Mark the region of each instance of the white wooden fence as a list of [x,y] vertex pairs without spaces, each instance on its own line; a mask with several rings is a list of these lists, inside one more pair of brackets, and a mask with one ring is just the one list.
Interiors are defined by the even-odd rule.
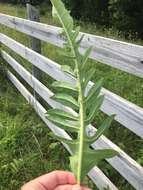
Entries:
[[[94,47],[91,58],[100,62],[135,75],[143,79],[143,47],[138,45],[131,44],[111,39],[101,37],[85,33],[85,36],[80,48],[81,52],[91,45]],[[122,124],[122,127],[126,127],[142,139],[143,137],[143,108],[140,107],[113,93],[104,88],[103,88],[101,93],[105,95],[105,99],[101,111],[109,115],[113,113],[117,115],[115,120]],[[143,190],[143,168],[134,160],[116,145],[104,136],[101,136],[99,140],[91,145],[94,149],[111,148],[118,151],[119,155],[106,161],[114,168],[137,190]],[[56,80],[61,80],[68,81],[73,84],[76,82],[74,78],[62,72],[60,65],[53,61],[16,41],[2,33],[0,33],[0,43],[11,49],[11,50],[30,62],[33,65]],[[19,31],[38,39],[52,44],[56,46],[62,47],[65,39],[60,36],[61,28],[31,21],[25,19],[3,14],[0,14],[0,24],[1,24]],[[36,92],[41,97],[51,106],[55,108],[59,108],[76,114],[74,111],[50,99],[50,96],[54,94],[19,63],[5,51],[1,49],[1,57],[33,88]],[[69,139],[72,138],[63,130],[58,128],[45,118],[46,109],[45,109],[16,77],[12,72],[8,70],[7,75],[9,79],[26,99],[34,108],[40,117],[53,132]],[[89,176],[97,186],[100,189],[109,187],[112,190],[116,190],[118,189],[105,175],[96,165],[89,173]],[[87,91],[94,84],[90,81]],[[95,126],[90,126],[90,130],[96,131]],[[63,145],[70,151],[67,145]],[[84,33],[80,33],[81,36]]]

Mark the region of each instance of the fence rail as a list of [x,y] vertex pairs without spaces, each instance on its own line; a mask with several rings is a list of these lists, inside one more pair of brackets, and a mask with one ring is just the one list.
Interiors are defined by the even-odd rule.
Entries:
[[[46,112],[45,108],[35,99],[32,95],[23,85],[9,70],[7,73],[7,75],[9,79],[20,92],[25,98],[34,108],[37,113],[45,123],[56,135],[61,135],[59,136],[64,137],[68,139],[71,139],[69,135],[63,130],[58,128],[49,121],[47,120],[45,116]],[[89,176],[97,186],[100,190],[102,188],[106,188],[108,187],[113,190],[118,190],[118,189],[104,174],[99,168],[95,166],[88,174]],[[67,149],[69,152],[69,148],[64,144],[64,145]]]
[[[139,136],[143,138],[143,109],[136,105],[130,102],[111,92],[103,88],[101,92],[105,95],[105,99],[101,108],[102,111],[109,115],[112,114],[116,114],[116,116],[115,120],[116,120],[124,126],[131,130],[132,131]],[[53,78],[57,80],[65,80],[75,85],[76,83],[75,79],[68,75],[62,72],[60,68],[60,65],[49,59],[26,47],[20,43],[3,34],[0,33],[0,42],[30,62],[38,68],[49,75]],[[88,89],[93,85],[93,84],[94,83],[90,82]]]
[[[136,45],[118,41],[89,34],[85,34],[84,40],[81,46],[81,51],[83,51],[92,44],[94,47],[91,58],[119,69],[130,73],[142,78],[143,76],[143,47]],[[101,93],[105,95],[105,100],[100,110],[109,115],[114,113],[118,116],[114,119],[123,125],[121,126],[127,128],[140,137],[143,138],[143,108],[140,107],[113,93],[104,88],[103,87]],[[143,184],[143,169],[140,165],[106,137],[102,135],[99,140],[91,145],[94,149],[111,148],[118,151],[119,155],[106,161],[114,168],[137,190],[142,190]],[[39,69],[57,80],[65,80],[75,85],[76,81],[74,78],[67,74],[63,73],[59,64],[36,52],[9,37],[4,34],[0,33],[0,43],[1,43],[31,63]],[[39,39],[61,47],[65,39],[60,36],[61,28],[47,25],[8,15],[0,14],[0,23],[9,27],[17,30]],[[9,64],[48,104],[53,107],[62,109],[76,114],[73,110],[49,98],[53,95],[53,92],[44,85],[11,56],[3,50],[1,50],[1,56],[5,62]],[[68,138],[72,138],[63,130],[58,128],[46,119],[45,114],[46,110],[12,73],[11,71],[7,71],[7,75],[9,79],[26,99],[34,108],[38,114],[50,129],[56,134]],[[89,173],[90,178],[93,180],[99,189],[108,187],[113,190],[117,190],[118,189],[105,175],[96,165]],[[96,128],[90,124],[89,129],[96,132]],[[90,89],[93,84],[91,81],[88,86],[87,91]],[[66,148],[70,151],[68,146],[63,143]]]
[[[103,135],[97,142],[92,145],[92,147],[96,149],[99,148],[110,148],[114,149],[119,152],[119,155],[114,158],[108,159],[107,161],[122,175],[128,180],[131,180],[133,185],[134,184],[137,183],[134,181],[141,179],[142,181],[143,173],[142,168],[136,162],[117,146],[105,137]],[[4,51],[2,51],[2,58],[19,74],[39,95],[51,106],[55,108],[60,108],[67,111],[74,113],[72,114],[76,114],[76,113],[62,105],[62,104],[56,102],[50,99],[50,95],[51,97],[53,94],[53,92],[52,92],[38,80],[33,76],[22,66],[14,59]],[[121,166],[121,162],[122,164],[122,169]],[[96,130],[95,127],[94,130]]]
[[[91,58],[95,59],[95,60],[127,72],[140,77],[143,78],[143,47],[141,46],[128,43],[115,40],[98,36],[93,35],[85,33],[80,33],[80,35],[85,35],[85,36],[82,43],[81,44],[81,51],[84,51],[87,47],[94,46],[93,51],[91,54]],[[48,25],[41,23],[34,22],[20,18],[3,14],[0,14],[0,23],[4,25],[12,28],[29,35],[39,39],[57,46],[62,47],[62,46],[65,41],[60,34],[61,34],[62,29],[58,27],[54,26]]]

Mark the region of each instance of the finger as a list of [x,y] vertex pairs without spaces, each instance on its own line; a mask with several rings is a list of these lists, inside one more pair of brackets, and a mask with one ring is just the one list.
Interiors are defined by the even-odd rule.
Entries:
[[33,180],[29,182],[25,184],[25,185],[21,187],[21,190],[49,190],[45,188],[43,188],[45,187],[41,184],[37,182],[33,182],[35,181]]
[[74,173],[63,171],[54,171],[52,172],[47,174],[39,177],[34,180],[34,181],[39,183],[41,184],[47,189],[51,190],[55,188],[59,185],[63,185],[70,184],[72,185],[76,183],[76,180],[73,174]]

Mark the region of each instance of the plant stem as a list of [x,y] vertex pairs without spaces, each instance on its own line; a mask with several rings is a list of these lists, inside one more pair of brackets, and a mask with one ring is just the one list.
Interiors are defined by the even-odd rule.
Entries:
[[83,166],[83,154],[84,138],[84,118],[85,114],[84,107],[84,96],[81,82],[81,78],[80,67],[79,69],[80,65],[78,62],[78,58],[77,60],[78,55],[76,53],[76,49],[75,51],[74,45],[71,40],[67,30],[65,28],[65,30],[67,37],[68,40],[71,47],[72,53],[75,58],[76,56],[76,59],[74,60],[77,73],[77,85],[79,93],[79,102],[80,106],[79,111],[80,118],[80,122],[79,141],[80,139],[79,144],[78,161],[77,168],[78,166],[77,171],[77,182],[80,186],[81,182],[81,176],[82,176],[81,174]]
[[79,145],[79,149],[78,162],[77,177],[77,182],[80,186],[81,182],[81,176],[83,160],[83,153],[84,137],[84,113],[85,115],[84,110],[84,97],[81,83],[79,70],[78,68],[77,77],[78,82],[79,94],[79,98],[80,108],[79,112],[80,116],[80,128],[79,135],[80,133],[79,138],[80,138]]

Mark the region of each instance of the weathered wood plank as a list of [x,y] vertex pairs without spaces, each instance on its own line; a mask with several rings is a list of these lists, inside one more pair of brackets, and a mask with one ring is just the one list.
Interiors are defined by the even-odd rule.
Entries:
[[[105,95],[105,99],[102,108],[101,106],[101,110],[105,113],[109,115],[112,114],[116,114],[116,116],[115,120],[117,121],[126,127],[139,136],[143,138],[143,109],[136,105],[130,102],[111,92],[103,88],[101,93]],[[61,80],[65,81],[66,80],[73,84],[77,83],[76,82],[75,79],[68,75],[62,72],[59,65],[53,61],[39,54],[19,43],[3,34],[0,33],[0,42],[4,44],[11,49],[29,61],[44,72],[51,76],[53,78],[57,80]],[[90,88],[93,84],[91,81],[88,88]]]
[[[109,148],[114,149],[119,152],[119,156],[114,157],[116,158],[109,159],[107,160],[123,177],[137,189],[139,189],[142,187],[143,183],[143,168],[136,162],[123,151],[116,145],[104,136],[102,136],[99,140],[92,145],[92,146],[94,149],[105,148]],[[50,99],[50,95],[51,97],[53,94],[50,90],[34,77],[22,66],[15,60],[9,55],[6,52],[2,51],[1,55],[4,60],[11,65],[14,70],[33,88],[34,88],[37,93],[50,105],[55,108],[59,108],[63,110],[68,111],[73,114],[77,114],[75,112],[67,107],[65,107],[58,103]],[[96,130],[93,126],[89,126],[89,131],[93,131],[93,133],[97,131]]]
[[[94,149],[105,148],[110,148],[114,149],[119,152],[119,156],[114,157],[114,158],[106,160],[120,173],[136,190],[142,190],[143,184],[143,167],[139,165],[139,164],[123,151],[116,145],[114,144],[108,139],[104,136],[102,135],[100,139],[99,137],[99,140],[92,144],[92,146]],[[91,126],[92,130],[94,130],[96,129]]]
[[[37,113],[45,123],[55,134],[68,139],[72,139],[71,138],[64,130],[58,128],[46,119],[45,115],[46,111],[44,108],[31,94],[19,81],[9,70],[7,73],[7,75],[10,80],[16,87],[25,98],[34,108]],[[92,179],[99,189],[107,188],[108,187],[112,190],[118,190],[116,186],[109,180],[99,168],[95,166],[88,174],[91,179]],[[69,152],[69,147],[67,147],[64,143],[64,145],[67,149]]]
[[[39,22],[40,22],[40,14],[38,10],[36,9],[31,5],[27,3],[26,5],[27,9],[27,11],[28,19],[32,21]],[[31,46],[32,50],[33,50],[41,54],[41,41],[38,39],[34,37],[31,37]],[[42,76],[42,74],[41,70],[36,67],[33,65],[32,70],[33,74],[37,79],[41,80]]]
[[64,106],[61,104],[51,99],[50,97],[54,95],[51,91],[29,72],[13,58],[8,54],[4,51],[2,49],[1,54],[1,56],[15,71],[30,85],[34,90],[35,91],[52,107],[55,108],[59,107],[57,108],[68,111],[73,114],[75,114],[75,113],[71,108]]
[[[100,62],[111,66],[143,78],[143,46],[136,45],[111,39],[98,36],[85,33],[80,33],[80,35],[84,34],[85,36],[82,43],[81,44],[81,51],[84,51],[87,47],[92,46],[94,47],[90,57]],[[11,16],[3,14],[0,14],[0,23],[4,25],[15,29],[42,40],[61,47],[65,40],[61,37],[60,33],[62,32],[61,28],[44,24],[30,21],[24,19]]]

